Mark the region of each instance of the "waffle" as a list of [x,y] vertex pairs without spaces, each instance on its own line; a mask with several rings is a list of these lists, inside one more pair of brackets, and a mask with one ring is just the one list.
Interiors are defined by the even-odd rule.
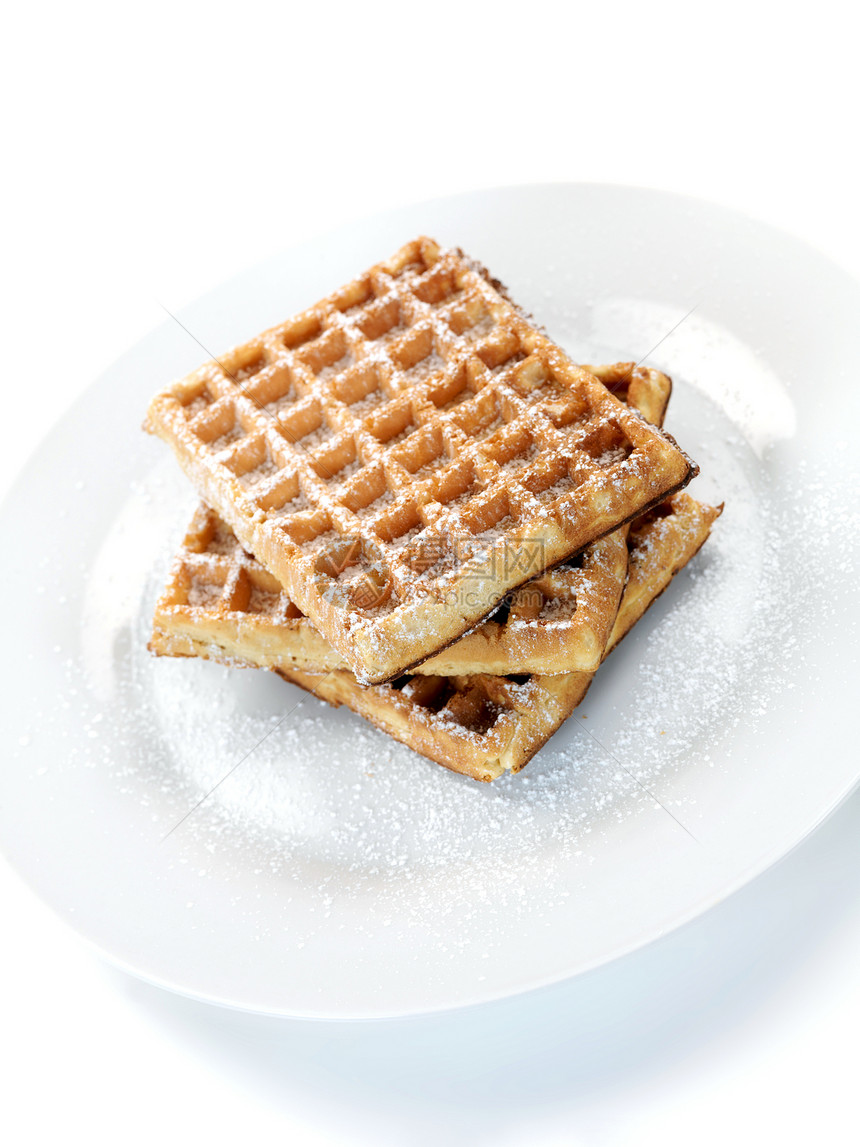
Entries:
[[583,365],[583,369],[594,375],[618,398],[636,410],[649,422],[661,428],[672,390],[672,382],[668,376],[653,368],[642,367],[632,362],[618,362],[613,364]]
[[676,573],[686,565],[699,550],[709,535],[712,524],[722,512],[723,504],[713,507],[697,501],[683,491],[643,515],[629,527],[627,541],[629,556],[627,580],[613,628],[606,647],[606,655],[612,650],[669,584]]
[[[348,668],[346,662],[307,617],[303,615],[274,576],[244,550],[232,530],[202,503],[193,517],[172,568],[168,584],[157,602],[153,626],[156,645],[160,631],[169,632],[174,640],[183,632],[196,641],[205,635],[208,642],[241,659],[252,650],[254,663],[267,668],[316,672]],[[627,547],[620,529],[588,547],[579,559],[533,580],[513,593],[493,617],[443,651],[417,666],[415,673],[446,676],[483,672],[494,674],[544,672],[594,671],[599,664],[618,609],[627,569]]]
[[488,615],[506,595],[684,486],[696,470],[674,442],[625,406],[592,374],[575,365],[463,254],[420,238],[320,303],[193,372],[155,396],[144,425],[169,443],[198,492],[275,577],[363,683],[386,681],[442,650]]
[[[577,558],[515,590],[489,621],[415,668],[418,673],[433,675],[592,672],[598,667],[617,613],[627,571],[627,546],[621,529],[592,544]],[[210,641],[226,651],[253,648],[255,663],[268,668],[317,672],[348,668],[344,659],[293,603],[278,581],[244,550],[233,532],[214,512],[201,503],[190,524],[167,587],[156,606],[154,628],[158,632],[166,615],[171,633],[186,632],[196,639],[207,626]],[[662,373],[624,363],[590,368],[600,378],[625,389],[622,397],[659,425],[663,422],[672,382]],[[200,601],[205,604],[207,617],[202,620],[197,613]]]
[[[341,669],[315,675],[295,668],[278,668],[279,675],[336,706],[344,704],[398,740],[452,770],[482,781],[492,781],[508,770],[518,772],[580,703],[592,681],[592,673],[501,675],[406,675],[390,684],[362,686],[350,672]],[[702,546],[719,511],[699,505],[685,495],[675,495],[655,514],[642,516],[629,536],[636,572],[631,589],[626,587],[611,645],[615,645],[682,566]],[[265,665],[249,628],[237,628],[235,640],[223,646],[213,639],[221,620],[216,607],[209,612],[202,601],[195,610],[196,630],[181,626],[178,612],[165,611],[150,645],[154,652],[173,656],[196,656],[232,664]],[[635,592],[635,605],[625,609],[628,592]]]

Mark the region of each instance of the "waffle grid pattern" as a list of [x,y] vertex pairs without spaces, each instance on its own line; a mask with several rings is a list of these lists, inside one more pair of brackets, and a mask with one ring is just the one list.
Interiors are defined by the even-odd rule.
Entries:
[[389,678],[456,639],[515,587],[594,540],[688,481],[694,470],[674,444],[622,405],[590,374],[575,366],[458,252],[443,252],[430,240],[418,240],[313,308],[206,365],[155,398],[146,425],[170,442],[200,494],[228,521],[245,547],[257,555],[365,682]]
[[[212,640],[226,650],[253,649],[255,662],[269,668],[318,672],[348,668],[345,661],[296,606],[279,582],[243,549],[232,530],[202,503],[195,513],[173,566],[167,588],[156,605],[154,626],[193,634],[200,631],[199,611],[204,611]],[[598,665],[616,614],[627,568],[627,548],[621,533],[617,531],[587,548],[580,559],[539,577],[513,593],[491,619],[415,669],[417,673],[446,676],[479,672],[495,674],[546,672],[593,671]]]
[[[515,590],[491,618],[440,654],[427,659],[415,671],[431,675],[592,672],[598,667],[614,621],[627,572],[628,554],[623,532],[616,531],[588,547],[581,555]],[[171,628],[195,632],[194,610],[203,604],[210,616],[211,636],[225,649],[236,648],[240,626],[242,647],[253,648],[255,662],[267,667],[317,672],[346,668],[346,663],[295,605],[277,580],[243,549],[233,531],[202,503],[195,513],[174,566],[168,587],[156,606],[155,628],[166,614]],[[662,372],[628,363],[589,367],[613,392],[657,425],[663,424],[672,384]]]

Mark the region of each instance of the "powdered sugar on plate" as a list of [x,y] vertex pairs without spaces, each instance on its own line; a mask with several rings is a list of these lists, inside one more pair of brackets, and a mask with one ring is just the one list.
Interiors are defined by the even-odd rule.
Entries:
[[[266,871],[301,872],[330,891],[354,897],[374,888],[376,910],[422,915],[421,902],[436,922],[497,890],[506,911],[534,915],[535,903],[518,893],[525,870],[540,870],[547,893],[542,912],[571,893],[554,879],[574,856],[587,863],[593,834],[608,835],[630,817],[676,817],[695,834],[699,810],[673,795],[685,770],[706,768],[717,746],[740,723],[754,721],[773,689],[789,689],[801,663],[803,602],[820,595],[831,572],[791,541],[791,566],[784,565],[786,531],[803,538],[802,521],[827,521],[853,542],[857,529],[809,499],[810,483],[804,479],[790,508],[775,512],[767,472],[719,407],[680,381],[669,421],[682,442],[696,437],[707,489],[696,494],[726,500],[726,509],[705,549],[602,668],[582,708],[523,772],[485,787],[445,771],[401,746],[346,710],[335,711],[267,673],[190,660],[153,659],[146,650],[152,609],[194,496],[168,459],[133,493],[95,562],[85,613],[84,664],[69,664],[69,681],[79,683],[82,671],[110,724],[123,714],[125,753],[94,735],[89,762],[142,803],[169,791],[175,816],[211,793],[171,838],[171,847],[230,847],[238,865],[263,863]],[[785,625],[785,600],[793,602],[794,625]],[[427,890],[445,887],[443,899]]]
[[[632,823],[708,843],[707,811],[691,795],[705,770],[730,770],[734,741],[767,719],[775,701],[803,688],[805,651],[857,550],[856,511],[832,493],[832,474],[804,464],[784,466],[779,453],[791,419],[765,443],[755,395],[770,404],[770,376],[759,391],[747,381],[748,422],[698,374],[694,382],[677,371],[668,427],[703,467],[693,494],[727,504],[708,544],[601,669],[584,704],[523,772],[484,786],[445,771],[401,746],[346,710],[335,710],[262,671],[216,665],[196,659],[153,659],[146,649],[153,606],[196,500],[172,459],[165,457],[131,492],[93,560],[81,613],[81,648],[64,657],[65,685],[33,726],[46,732],[74,711],[83,732],[49,768],[59,771],[95,770],[116,798],[151,813],[151,831],[176,866],[193,865],[201,886],[214,879],[260,887],[261,902],[247,894],[235,911],[266,935],[272,917],[262,892],[275,881],[287,906],[300,888],[311,910],[296,917],[286,943],[296,950],[343,924],[347,913],[361,904],[365,938],[385,930],[418,928],[448,959],[474,940],[468,922],[481,918],[480,941],[489,953],[512,920],[545,924],[584,888],[597,845],[620,839]],[[586,346],[582,358],[619,358],[622,347]],[[55,567],[47,558],[42,565],[47,596],[62,592],[50,580]],[[24,729],[12,757],[29,753],[31,732]],[[711,331],[709,337],[723,358],[733,352]]]

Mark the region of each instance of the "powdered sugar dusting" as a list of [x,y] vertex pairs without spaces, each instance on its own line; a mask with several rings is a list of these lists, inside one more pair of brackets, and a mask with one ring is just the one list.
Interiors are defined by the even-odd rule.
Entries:
[[217,604],[223,594],[223,586],[205,582],[195,578],[189,587],[188,604],[193,607],[211,608]]
[[[79,681],[82,668],[96,681],[107,656],[115,663],[112,680],[99,705],[132,721],[126,754],[91,749],[94,762],[137,799],[149,801],[154,790],[169,793],[175,810],[191,807],[255,744],[263,742],[184,825],[176,847],[230,849],[237,865],[263,860],[267,874],[304,872],[327,895],[358,896],[373,888],[375,919],[383,912],[443,934],[452,915],[494,907],[526,918],[554,911],[571,892],[557,881],[572,859],[587,865],[593,835],[603,838],[631,817],[666,817],[648,794],[652,792],[694,829],[701,810],[668,797],[686,771],[707,768],[720,758],[720,747],[739,723],[754,724],[772,696],[791,687],[792,670],[802,671],[802,626],[814,623],[802,604],[836,576],[816,546],[798,554],[799,523],[814,521],[856,546],[857,529],[844,511],[806,476],[780,511],[756,460],[716,406],[679,384],[675,398],[678,421],[707,440],[702,458],[710,486],[698,496],[724,496],[728,506],[707,546],[603,667],[583,707],[523,772],[484,787],[429,763],[344,710],[335,711],[264,672],[223,667],[194,660],[152,659],[145,650],[152,604],[160,589],[177,523],[128,570],[125,539],[146,506],[171,504],[162,487],[175,481],[160,474],[156,498],[147,487],[136,494],[96,568],[89,599],[103,637],[89,641],[84,664],[69,665],[69,681]],[[121,620],[104,607],[117,566],[140,587]],[[528,871],[540,872],[546,896],[539,907],[519,892]],[[115,662],[116,622],[130,628],[130,638]],[[795,603],[796,626],[780,627],[786,596]],[[795,559],[787,570],[780,556],[789,535]]]
[[[424,525],[434,524],[438,496],[444,499],[449,527],[471,531],[470,508],[482,518],[480,481],[463,487],[459,472],[470,466],[486,484],[493,460],[502,462],[493,482],[538,484],[567,456],[574,424],[582,430],[603,393],[497,292],[486,274],[452,248],[444,252],[418,241],[321,302],[307,314],[272,329],[232,353],[241,362],[270,362],[274,368],[256,370],[249,388],[237,388],[225,372],[218,372],[218,408],[189,424],[177,415],[177,385],[185,397],[189,381],[172,384],[152,401],[148,421],[204,480],[209,496],[251,549],[265,550],[269,568],[358,673],[381,678],[435,652],[435,633],[448,642],[494,603],[491,592],[453,594],[453,576],[428,600],[428,571],[418,570],[384,540],[389,526],[369,510],[356,521],[351,508],[383,483],[395,499],[413,497]],[[583,491],[557,505],[550,489],[538,500],[513,487],[508,541],[521,532],[541,532],[549,565],[567,557],[571,532],[544,529],[553,512],[571,516],[575,535],[586,541],[587,519],[617,500],[610,513],[616,523],[633,500],[641,505],[659,479],[664,490],[684,463],[669,445],[639,426],[640,448],[656,471],[647,477],[631,465],[608,467],[580,450],[575,464]],[[298,476],[305,497],[335,533],[360,532],[384,550],[400,596],[396,609],[370,623],[351,594],[332,599],[309,561],[318,549],[299,540],[315,527],[307,518],[271,531],[261,510],[280,496],[281,471],[288,486]],[[471,563],[474,576],[481,551],[485,577],[497,581],[498,597],[515,586],[514,571],[494,561],[492,539],[484,538]],[[462,336],[481,315],[492,315],[494,344]],[[268,403],[279,402],[288,386],[295,392],[295,402],[272,419]],[[509,366],[507,374],[490,378],[486,369],[499,355]],[[361,402],[384,392],[387,400],[361,418]],[[379,341],[399,320],[407,329],[390,345]],[[624,425],[636,416],[616,410],[615,420]],[[373,475],[371,490],[361,489],[364,470]],[[295,512],[284,502],[280,519]],[[613,444],[604,432],[597,445]]]
[[[858,637],[851,609],[857,551],[857,453],[833,418],[833,401],[853,403],[847,335],[830,353],[805,335],[804,320],[784,324],[786,347],[777,348],[771,314],[787,307],[787,294],[765,300],[751,294],[743,328],[762,350],[739,357],[699,321],[708,299],[654,356],[677,381],[669,428],[704,468],[693,493],[727,505],[706,548],[601,669],[585,705],[521,775],[480,787],[420,760],[348,713],[333,712],[267,674],[190,661],[151,661],[144,652],[150,608],[196,499],[169,459],[137,488],[105,538],[105,507],[115,514],[121,467],[96,519],[93,493],[107,494],[80,451],[67,464],[54,522],[75,519],[64,561],[48,550],[28,562],[38,622],[18,664],[46,681],[12,734],[10,777],[24,777],[46,819],[30,821],[35,832],[73,818],[81,853],[114,833],[120,862],[138,846],[131,878],[83,855],[60,882],[85,890],[88,872],[109,875],[93,898],[117,891],[118,927],[138,929],[143,916],[121,917],[141,887],[158,916],[151,949],[188,950],[205,933],[217,977],[242,964],[261,984],[305,982],[299,1008],[350,1008],[349,985],[364,975],[365,1001],[381,991],[384,1007],[444,1006],[474,991],[486,967],[489,995],[569,971],[564,943],[573,942],[577,969],[640,940],[655,920],[636,913],[639,895],[676,881],[662,925],[709,902],[802,836],[851,777],[845,678]],[[589,308],[576,292],[556,289],[543,314],[556,334],[575,300],[573,353],[591,362],[645,354],[685,312],[631,305],[607,319],[611,276]],[[562,277],[534,267],[535,299],[564,282],[600,280],[585,262],[575,260]],[[133,464],[139,476],[155,455],[141,449]],[[603,927],[636,916],[624,937]],[[780,368],[798,400],[800,419],[779,378]],[[591,931],[601,933],[596,950],[578,944]],[[204,798],[201,805],[163,842],[162,835]],[[667,813],[676,815],[697,838],[690,839]],[[181,983],[208,991],[191,973]],[[519,960],[511,977],[492,975]],[[665,264],[657,276],[671,296]]]
[[445,365],[445,360],[435,351],[415,364],[410,369],[410,374],[413,379],[423,379],[444,369]]

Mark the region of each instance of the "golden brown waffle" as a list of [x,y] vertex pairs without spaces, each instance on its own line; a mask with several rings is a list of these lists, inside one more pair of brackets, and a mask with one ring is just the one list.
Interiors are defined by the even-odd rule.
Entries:
[[[452,676],[406,675],[391,684],[362,686],[350,672],[338,669],[320,675],[282,667],[279,674],[334,705],[346,704],[398,740],[451,769],[483,781],[493,780],[507,770],[519,771],[583,699],[594,674],[587,673],[508,675],[473,674]],[[699,505],[685,495],[675,495],[658,514],[641,518],[630,543],[636,553],[635,606],[626,610],[624,596],[612,640],[616,643],[678,570],[702,546],[719,511]],[[196,627],[184,626],[177,611],[165,610],[150,646],[158,654],[201,657],[234,664],[263,665],[253,627],[236,626],[234,639],[222,645],[212,637],[219,633],[222,620],[216,608],[208,613],[202,596],[193,615]]]
[[[416,668],[415,672],[432,675],[593,672],[599,664],[616,616],[627,571],[627,548],[623,528],[588,546],[582,554],[514,591],[492,618]],[[196,614],[201,600],[205,605],[210,642],[227,651],[254,648],[254,662],[267,668],[316,672],[348,668],[344,659],[292,602],[277,580],[244,550],[233,532],[214,512],[201,503],[189,527],[166,590],[156,606],[154,627],[157,632],[166,614],[171,634],[186,632],[196,639],[201,636],[201,620]],[[623,386],[623,396],[658,425],[663,422],[672,382],[660,372],[622,364],[589,368],[615,386]]]
[[519,677],[480,674],[454,677],[406,675],[392,683],[363,687],[349,671],[333,671],[322,676],[292,671],[280,673],[285,679],[337,707],[343,704],[410,748],[453,771],[483,782],[495,780],[507,771],[519,772],[579,705],[588,690],[594,674],[527,675]]
[[654,368],[642,367],[632,362],[619,362],[611,364],[583,365],[583,369],[593,374],[618,398],[636,410],[649,422],[660,428],[663,424],[666,410],[672,391],[672,382],[668,376]]
[[576,366],[463,255],[420,238],[319,304],[193,372],[158,395],[149,408],[146,427],[168,441],[196,488],[365,682],[385,681],[445,648],[489,613],[510,591],[567,558],[687,483],[695,469],[673,442],[617,400],[593,375]]
[[715,507],[697,501],[683,491],[640,517],[631,524],[627,539],[629,558],[627,580],[618,613],[606,649],[607,655],[667,587],[676,573],[692,559],[707,539],[713,523],[722,512],[723,504]]

